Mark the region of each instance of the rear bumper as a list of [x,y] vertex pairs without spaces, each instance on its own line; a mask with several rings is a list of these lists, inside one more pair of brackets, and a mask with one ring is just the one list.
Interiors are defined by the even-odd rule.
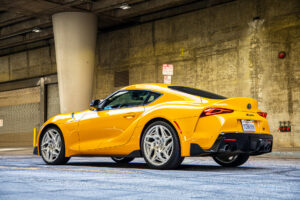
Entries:
[[251,155],[258,155],[268,153],[272,151],[273,140],[273,136],[269,134],[264,134],[242,133],[221,133],[214,144],[212,148],[208,150],[203,150],[198,144],[192,143],[190,147],[190,156],[203,156],[216,154],[223,153],[233,154],[242,153],[247,153]]

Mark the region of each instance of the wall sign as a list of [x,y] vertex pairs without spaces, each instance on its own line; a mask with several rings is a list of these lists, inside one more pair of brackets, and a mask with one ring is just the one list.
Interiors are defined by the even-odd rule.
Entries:
[[171,84],[171,78],[173,74],[173,65],[171,64],[163,64],[162,71],[163,76],[164,74],[164,83],[167,84]]
[[0,127],[3,127],[3,119],[0,119]]
[[171,64],[163,64],[163,68],[162,73],[164,76],[172,76],[173,74],[173,65]]
[[173,76],[164,76],[164,83],[167,84],[171,84],[171,77]]

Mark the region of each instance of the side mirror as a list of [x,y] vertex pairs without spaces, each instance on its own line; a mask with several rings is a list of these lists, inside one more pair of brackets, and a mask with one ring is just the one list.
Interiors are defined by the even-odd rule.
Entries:
[[90,107],[95,108],[97,109],[100,103],[100,100],[98,99],[94,99],[96,100],[92,100],[90,104]]

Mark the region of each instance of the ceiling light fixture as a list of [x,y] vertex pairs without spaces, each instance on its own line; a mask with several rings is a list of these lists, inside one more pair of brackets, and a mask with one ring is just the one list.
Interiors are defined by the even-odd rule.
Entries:
[[42,31],[40,28],[36,27],[37,28],[33,28],[32,31],[33,32],[38,33]]
[[125,10],[132,8],[131,7],[129,4],[125,3],[124,3],[118,8]]

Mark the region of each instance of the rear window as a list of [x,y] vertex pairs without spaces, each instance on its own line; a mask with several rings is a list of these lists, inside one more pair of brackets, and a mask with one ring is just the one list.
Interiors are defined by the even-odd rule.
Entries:
[[209,92],[203,90],[192,88],[181,86],[168,86],[168,88],[182,92],[193,95],[205,98],[214,99],[226,99],[226,97]]

